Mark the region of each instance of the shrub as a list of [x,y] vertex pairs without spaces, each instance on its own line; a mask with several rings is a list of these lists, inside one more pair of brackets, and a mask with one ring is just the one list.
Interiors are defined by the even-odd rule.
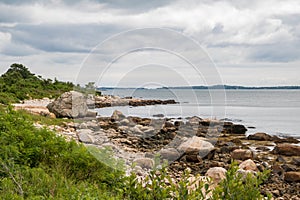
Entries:
[[[122,187],[123,183],[123,172],[118,170],[113,169],[99,162],[88,150],[85,146],[78,144],[74,141],[70,142],[66,142],[63,138],[46,129],[37,129],[33,126],[30,117],[22,112],[13,111],[12,108],[1,108],[0,115],[0,199],[46,199],[50,198],[55,199],[107,199],[118,196],[118,188]],[[109,150],[104,151],[98,150],[99,155],[104,154],[108,156]],[[115,160],[111,158],[112,162]]]

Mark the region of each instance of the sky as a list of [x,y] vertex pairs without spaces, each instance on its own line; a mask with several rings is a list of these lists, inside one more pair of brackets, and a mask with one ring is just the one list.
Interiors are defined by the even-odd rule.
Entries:
[[70,81],[82,84],[93,81],[99,86],[154,86],[204,85],[217,84],[255,86],[290,85],[300,85],[300,0],[288,0],[284,1],[276,0],[255,0],[251,1],[245,0],[157,0],[150,1],[140,0],[125,1],[121,0],[81,0],[77,1],[65,0],[30,0],[26,1],[18,0],[0,0],[0,73],[4,73],[12,63],[20,63],[25,65],[33,72],[47,78],[57,78],[61,80]]

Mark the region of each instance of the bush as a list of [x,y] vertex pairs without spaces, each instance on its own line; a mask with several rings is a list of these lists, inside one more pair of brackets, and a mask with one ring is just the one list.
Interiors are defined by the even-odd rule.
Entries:
[[[123,179],[123,172],[118,170],[113,169],[101,163],[82,145],[78,144],[74,141],[66,143],[65,139],[46,129],[36,129],[26,114],[14,111],[10,108],[1,108],[0,117],[0,199],[46,199],[50,198],[55,199],[105,199],[118,196],[118,188],[122,187]],[[104,154],[109,157],[108,150],[103,151],[98,150],[98,155]]]
[[[151,171],[145,180],[138,180],[137,176],[133,173],[126,181],[124,192],[124,199],[142,199],[146,200],[155,199],[193,200],[195,199],[204,200],[208,199],[215,200],[223,199],[242,200],[265,199],[260,193],[259,186],[263,181],[267,179],[270,171],[265,171],[256,175],[249,174],[245,177],[237,173],[238,165],[234,162],[226,174],[226,178],[213,190],[213,184],[209,180],[197,182],[200,178],[196,176],[195,180],[191,182],[189,170],[185,170],[179,180],[172,179],[170,175],[168,175],[166,166],[159,170]],[[271,195],[267,198],[271,199]]]
[[39,99],[45,97],[53,98],[57,97],[64,92],[72,90],[74,86],[72,82],[62,82],[57,80],[53,81],[50,79],[44,79],[40,76],[37,76],[29,71],[26,67],[21,64],[12,64],[5,74],[0,77],[0,103],[5,104],[13,103],[32,98],[35,99]]

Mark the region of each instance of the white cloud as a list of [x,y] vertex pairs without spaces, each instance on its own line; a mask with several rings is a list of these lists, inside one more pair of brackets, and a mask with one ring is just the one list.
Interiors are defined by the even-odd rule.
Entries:
[[[1,1],[0,6],[0,51],[2,59],[1,64],[8,67],[14,59],[19,62],[25,62],[29,66],[37,62],[39,66],[60,65],[64,62],[68,66],[80,66],[79,58],[83,58],[93,47],[112,35],[128,29],[148,27],[164,27],[176,30],[198,41],[208,52],[214,61],[219,65],[226,81],[231,82],[225,77],[233,77],[229,74],[237,74],[232,70],[226,71],[222,70],[226,66],[231,65],[240,66],[238,71],[242,78],[238,79],[241,84],[247,82],[248,74],[242,72],[247,71],[249,63],[254,67],[264,65],[263,69],[255,68],[255,73],[264,72],[268,68],[272,69],[274,62],[279,73],[292,65],[293,70],[299,71],[295,64],[300,60],[300,2],[296,0],[282,1],[278,0],[254,1],[239,0],[215,1],[211,0],[199,1],[195,0],[159,1],[135,1],[125,2],[120,0],[112,2],[107,0],[82,0],[75,3],[69,0],[35,1]],[[136,37],[120,44],[111,46],[120,49],[134,45]],[[266,82],[275,84],[281,80],[275,78],[265,78]],[[287,83],[298,83],[296,78],[286,79]],[[63,80],[69,73],[61,72]],[[182,44],[178,41],[174,41],[174,46]],[[251,77],[251,79],[257,80],[262,78]],[[126,65],[130,65],[130,61],[126,60]],[[292,73],[285,76],[294,77]],[[160,57],[162,64],[165,58]],[[276,78],[276,74],[268,73]],[[71,60],[77,60],[75,65]],[[139,35],[138,40],[143,39]],[[71,57],[76,54],[76,58]],[[266,84],[262,80],[261,84]]]

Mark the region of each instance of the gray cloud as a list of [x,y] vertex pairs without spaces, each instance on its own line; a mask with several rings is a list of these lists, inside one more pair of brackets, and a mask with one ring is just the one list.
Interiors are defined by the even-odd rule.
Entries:
[[[26,24],[22,25],[17,25],[12,28],[0,28],[0,30],[7,32],[11,34],[11,45],[7,46],[15,46],[15,44],[21,45],[20,48],[23,46],[30,46],[31,48],[47,52],[79,52],[86,53],[90,52],[92,48],[102,41],[116,32],[119,32],[121,29],[117,27],[104,25],[90,24],[60,24],[62,25],[47,24],[35,25]],[[11,55],[9,51],[3,53]]]
[[[272,68],[272,63],[281,63],[286,67],[291,63],[300,62],[300,2],[296,0],[279,1],[279,0],[254,1],[238,0],[217,1],[207,0],[203,1],[191,0],[184,1],[180,0],[175,1],[167,0],[144,1],[138,0],[128,1],[118,0],[114,1],[104,0],[84,0],[78,1],[64,0],[60,1],[32,0],[27,1],[15,0],[1,0],[0,5],[0,54],[3,60],[7,60],[7,64],[16,57],[27,62],[31,61],[38,56],[42,57],[49,62],[44,65],[70,63],[70,58],[65,54],[87,56],[91,49],[107,38],[122,31],[138,28],[149,27],[164,27],[176,30],[196,40],[204,47],[215,62],[220,66],[237,65],[243,66],[247,63],[252,63],[253,67],[257,67],[257,63],[264,63],[271,64],[266,66]],[[117,51],[127,47],[137,45],[139,40],[143,39],[142,35],[137,35],[119,44],[115,44],[107,49]],[[181,45],[181,41],[174,41],[174,46]],[[130,61],[126,61],[126,65],[130,66]],[[65,56],[59,56],[55,54],[60,54]]]

